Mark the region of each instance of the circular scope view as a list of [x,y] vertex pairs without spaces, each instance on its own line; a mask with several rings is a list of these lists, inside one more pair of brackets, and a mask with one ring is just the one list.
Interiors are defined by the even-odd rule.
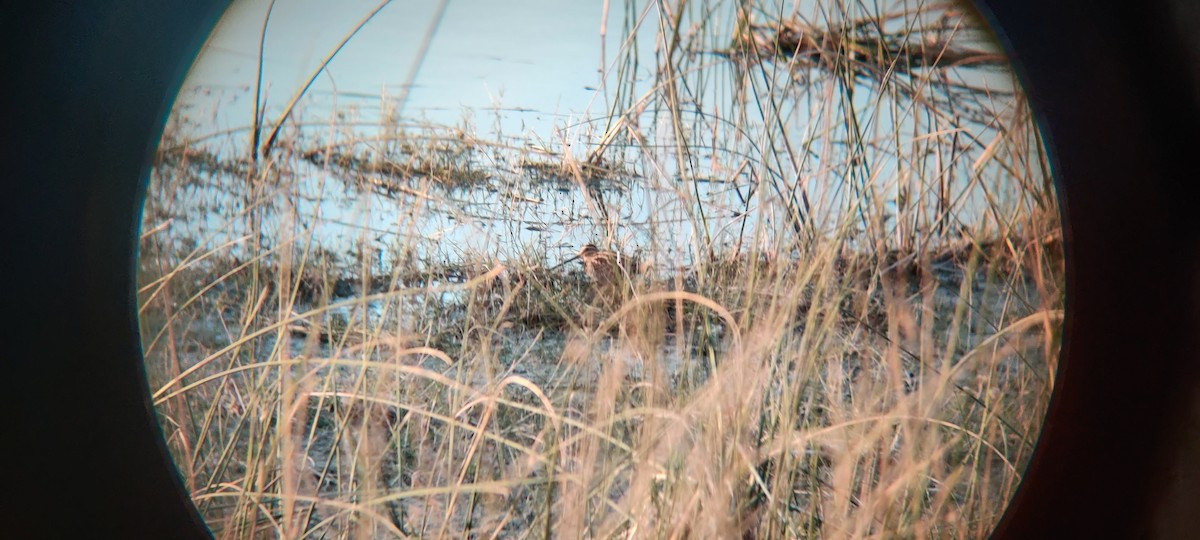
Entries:
[[985,538],[1023,477],[1055,382],[1065,291],[1059,211],[1045,147],[1007,58],[971,10],[943,3],[722,0],[346,2],[244,0],[232,4],[196,59],[167,123],[145,198],[139,243],[139,317],[146,370],[163,434],[192,500],[216,538]]

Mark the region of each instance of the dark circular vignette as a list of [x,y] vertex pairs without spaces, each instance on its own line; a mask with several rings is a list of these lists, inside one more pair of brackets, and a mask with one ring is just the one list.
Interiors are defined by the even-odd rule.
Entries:
[[[10,244],[3,263],[7,378],[4,437],[10,458],[5,528],[38,537],[182,538],[208,536],[176,473],[154,419],[138,344],[134,295],[135,238],[149,160],[187,68],[228,1],[77,1],[58,9],[35,3],[0,17],[0,38],[16,93],[1,101],[0,166],[11,189],[2,206]],[[1189,330],[1200,329],[1198,223],[1186,197],[1200,121],[1195,81],[1197,63],[1181,37],[1200,17],[1175,0],[1142,4],[1074,0],[988,0],[978,6],[1013,59],[1048,142],[1064,215],[1068,281],[1066,329],[1058,383],[1038,447],[1022,484],[996,532],[995,538],[1177,537],[1200,528],[1200,458],[1196,393],[1200,346]]]
[[1198,230],[1186,191],[1200,117],[1194,85],[1198,58],[1185,47],[1179,33],[1200,21],[1193,11],[1191,24],[1171,22],[1179,2],[1039,2],[983,0],[977,5],[1011,57],[1049,146],[1064,225],[1067,289],[1063,348],[1057,381],[1038,445],[1021,485],[993,535],[997,538],[1074,537],[1110,538],[1187,537],[1200,529],[1200,430],[1197,398],[1200,351],[1192,329],[1200,329],[1197,306]]
[[66,3],[26,2],[0,17],[7,99],[0,100],[1,166],[9,191],[3,202],[8,244],[4,259],[5,341],[5,395],[16,402],[4,407],[3,439],[6,452],[6,503],[0,506],[5,536],[16,538],[210,538],[171,460],[154,415],[141,356],[135,301],[136,238],[149,165],[175,96],[193,60],[228,2],[135,0],[114,2],[83,0]]

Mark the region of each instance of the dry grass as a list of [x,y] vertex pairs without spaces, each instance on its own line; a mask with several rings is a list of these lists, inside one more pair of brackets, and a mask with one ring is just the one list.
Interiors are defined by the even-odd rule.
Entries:
[[[710,3],[626,12],[627,29],[660,21],[657,77],[648,93],[615,95],[604,133],[581,133],[572,151],[530,154],[525,144],[479,138],[470,126],[442,127],[381,120],[373,137],[342,124],[282,129],[261,161],[211,146],[178,123],[169,128],[146,204],[140,265],[142,334],[152,395],[181,475],[218,538],[562,537],[647,538],[984,537],[996,523],[1033,449],[1056,373],[1064,288],[1057,208],[1040,142],[1019,97],[973,87],[912,43],[964,54],[953,33],[969,25],[942,10],[869,14],[849,12],[805,26],[773,9]],[[545,245],[496,234],[481,246],[455,245],[433,234],[448,221],[488,220],[535,233],[581,236],[640,257],[646,270],[621,282],[619,293],[597,294],[576,263],[555,265]],[[575,221],[530,217],[528,210],[566,191],[576,196]],[[609,76],[612,87],[633,88],[638,51],[625,47]],[[352,232],[352,253],[334,252],[320,241],[330,228]],[[321,213],[341,199],[358,205],[353,224]],[[739,21],[731,34],[698,14],[721,11]],[[940,41],[922,38],[937,21]],[[823,28],[813,39],[796,38],[808,28]]]

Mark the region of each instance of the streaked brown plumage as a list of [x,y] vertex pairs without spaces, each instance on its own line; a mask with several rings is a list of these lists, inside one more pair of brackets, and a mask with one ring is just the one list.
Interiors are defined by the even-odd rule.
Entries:
[[[593,244],[587,244],[581,248],[576,257],[583,264],[585,273],[593,282],[591,304],[599,309],[599,314],[605,317],[619,309],[623,309],[641,287],[634,286],[637,276],[642,270],[642,266],[637,258],[610,251],[602,251]],[[655,305],[651,303],[637,303],[621,317],[614,329],[632,346],[642,354],[648,356],[653,354],[662,337],[663,331],[663,318],[655,316]]]
[[585,273],[601,288],[610,289],[621,285],[632,275],[638,273],[638,265],[636,260],[615,252],[599,250],[593,243],[583,246],[577,256],[584,266]]

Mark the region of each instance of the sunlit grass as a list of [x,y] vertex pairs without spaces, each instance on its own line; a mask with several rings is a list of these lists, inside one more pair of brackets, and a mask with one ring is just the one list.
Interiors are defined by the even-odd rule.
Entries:
[[[604,131],[579,130],[571,150],[481,137],[471,128],[380,121],[372,135],[351,119],[281,129],[258,161],[175,124],[165,137],[146,204],[139,274],[142,335],[151,394],[180,473],[207,523],[219,538],[555,537],[646,538],[985,537],[1004,510],[1035,444],[1055,375],[1064,291],[1058,212],[1037,134],[1018,97],[956,81],[957,71],[929,69],[928,47],[963,53],[951,36],[966,23],[942,13],[846,13],[824,23],[818,40],[786,40],[803,27],[777,9],[708,2],[671,10],[628,11],[628,30],[660,18],[661,58],[638,58],[636,48],[622,47],[609,84],[633,89],[636,62],[660,62],[650,91],[615,95]],[[575,262],[555,264],[545,245],[489,236],[483,248],[440,241],[433,230],[488,219],[527,231],[581,235],[640,259],[643,271],[623,276],[615,289],[598,289]],[[573,220],[530,217],[527,210],[564,191],[578,196]],[[354,233],[352,252],[330,251],[315,230],[338,226]],[[340,197],[356,202],[360,223],[310,210]],[[695,11],[734,14],[740,29],[730,36]],[[654,203],[646,222],[628,217],[642,193]],[[896,20],[925,51],[897,44]],[[944,41],[930,41],[929,24],[949,20]],[[372,230],[376,215],[389,216],[387,230]],[[874,18],[875,33],[850,23]]]

